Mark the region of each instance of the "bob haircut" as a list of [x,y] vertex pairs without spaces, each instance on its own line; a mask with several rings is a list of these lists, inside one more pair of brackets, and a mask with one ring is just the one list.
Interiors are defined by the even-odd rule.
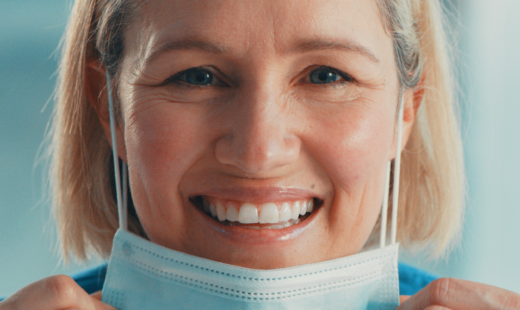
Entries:
[[[402,89],[412,89],[423,94],[410,137],[402,154],[398,219],[398,241],[411,250],[427,250],[431,257],[441,256],[449,251],[458,240],[462,220],[465,189],[461,138],[458,122],[458,111],[454,93],[453,67],[449,55],[449,44],[443,24],[447,25],[439,0],[376,0],[381,12],[382,22],[394,44],[395,59]],[[95,254],[105,258],[110,255],[113,237],[118,227],[111,149],[95,110],[88,101],[84,77],[87,58],[101,60],[114,78],[112,86],[117,98],[118,68],[124,56],[123,34],[125,26],[135,21],[139,11],[139,0],[75,0],[64,37],[52,126],[49,132],[51,161],[50,176],[53,199],[53,209],[65,259],[72,254],[81,261]],[[129,229],[138,235],[145,236],[129,198]],[[364,248],[374,245],[380,230],[379,220]]]

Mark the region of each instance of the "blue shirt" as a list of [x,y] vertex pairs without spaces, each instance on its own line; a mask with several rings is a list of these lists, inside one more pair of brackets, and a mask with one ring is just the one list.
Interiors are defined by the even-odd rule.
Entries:
[[[438,277],[416,268],[399,262],[398,268],[399,276],[399,283],[400,295],[413,295]],[[107,264],[102,264],[102,265],[89,269],[72,276],[73,279],[89,294],[102,290],[105,279],[107,268]]]

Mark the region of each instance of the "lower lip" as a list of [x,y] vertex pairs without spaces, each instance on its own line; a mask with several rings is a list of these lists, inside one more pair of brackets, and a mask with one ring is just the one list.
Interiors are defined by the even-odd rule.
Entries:
[[296,239],[306,231],[314,222],[317,215],[321,208],[322,207],[315,207],[314,211],[303,221],[299,223],[283,229],[261,229],[257,230],[236,226],[230,226],[221,224],[212,218],[199,208],[190,202],[207,226],[211,228],[216,235],[229,241],[249,245],[261,245],[272,244],[281,242],[285,242]]

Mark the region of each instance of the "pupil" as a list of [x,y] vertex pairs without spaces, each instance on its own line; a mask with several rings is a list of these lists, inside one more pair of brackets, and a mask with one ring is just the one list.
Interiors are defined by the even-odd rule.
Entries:
[[208,75],[201,72],[197,72],[196,76],[196,80],[200,83],[204,82],[207,79]]
[[326,72],[322,71],[321,73],[320,71],[319,77],[320,81],[327,82],[332,74],[331,72]]

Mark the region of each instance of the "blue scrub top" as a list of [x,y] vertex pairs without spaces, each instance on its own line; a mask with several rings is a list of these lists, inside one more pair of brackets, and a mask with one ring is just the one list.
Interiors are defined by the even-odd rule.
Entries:
[[[403,263],[399,263],[398,267],[399,275],[399,283],[400,295],[413,295],[438,277],[424,271]],[[89,269],[72,276],[73,279],[89,294],[102,290],[105,279],[107,268],[107,264],[102,264],[102,265]],[[4,299],[0,297],[0,302]]]

